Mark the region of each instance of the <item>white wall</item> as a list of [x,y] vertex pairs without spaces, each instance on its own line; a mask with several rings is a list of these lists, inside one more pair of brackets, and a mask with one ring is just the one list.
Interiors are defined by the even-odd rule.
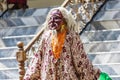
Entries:
[[65,1],[63,0],[28,0],[28,4],[30,8],[37,8],[48,7],[53,6],[60,5]]

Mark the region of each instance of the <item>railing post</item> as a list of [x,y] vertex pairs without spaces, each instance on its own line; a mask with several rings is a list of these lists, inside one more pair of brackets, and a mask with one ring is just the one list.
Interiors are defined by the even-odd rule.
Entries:
[[25,70],[24,66],[25,68],[24,63],[26,59],[26,54],[23,47],[24,47],[24,46],[23,42],[19,42],[17,43],[18,49],[18,51],[16,53],[16,58],[18,62],[19,66],[19,80],[23,80],[23,78],[25,74]]

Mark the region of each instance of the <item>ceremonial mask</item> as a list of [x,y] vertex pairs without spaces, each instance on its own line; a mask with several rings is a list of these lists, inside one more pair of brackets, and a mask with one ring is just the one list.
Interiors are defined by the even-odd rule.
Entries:
[[55,9],[57,10],[53,10],[50,14],[50,18],[48,22],[48,26],[50,30],[55,30],[56,28],[56,30],[60,28],[60,26],[63,21],[63,17],[60,11],[61,10]]

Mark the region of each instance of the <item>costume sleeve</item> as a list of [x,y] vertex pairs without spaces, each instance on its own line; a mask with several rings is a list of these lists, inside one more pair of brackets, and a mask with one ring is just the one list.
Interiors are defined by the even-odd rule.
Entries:
[[40,46],[37,52],[37,53],[34,54],[33,58],[32,58],[28,67],[26,73],[24,77],[24,80],[42,80],[40,79],[41,77],[41,71],[40,73],[41,69],[41,65],[43,52],[44,52],[42,48],[43,48],[43,45],[44,41],[43,40],[41,41],[39,46]]
[[72,52],[73,64],[75,66],[76,72],[78,75],[80,79],[81,80],[97,80],[100,74],[100,70],[96,68],[97,69],[95,69],[90,61],[87,56],[87,55],[84,50],[82,42],[81,42],[79,34],[75,33],[71,36],[73,37],[71,51]]

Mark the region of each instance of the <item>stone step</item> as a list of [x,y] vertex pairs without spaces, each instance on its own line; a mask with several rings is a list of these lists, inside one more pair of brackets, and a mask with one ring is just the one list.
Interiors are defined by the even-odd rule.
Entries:
[[11,57],[15,57],[16,55],[16,51],[18,50],[17,46],[15,47],[10,47],[0,48],[0,58]]
[[90,52],[105,52],[118,51],[120,50],[120,41],[118,40],[115,40],[111,41],[97,41],[82,43],[84,44],[84,48],[87,53]]
[[88,57],[91,61],[93,64],[97,64],[110,63],[120,63],[120,57],[119,59],[120,53],[120,51],[114,51],[112,52],[89,52],[87,53]]
[[[100,68],[102,71],[107,73],[111,76],[112,80],[120,80],[120,71],[119,70],[120,64],[101,64],[103,65],[99,64],[101,65],[97,64],[94,64],[94,66]],[[10,80],[14,79],[18,79],[19,75],[18,72],[18,68],[14,67],[16,68],[8,68],[0,69],[0,80],[2,80],[7,79],[5,80],[9,79]]]
[[39,25],[43,24],[46,18],[46,15],[41,15],[43,16],[37,16],[23,17],[18,17],[14,18],[16,17],[12,18],[9,18],[0,20],[0,27],[8,27],[19,26],[32,25],[30,26]]
[[22,36],[15,36],[3,37],[2,39],[6,47],[16,46],[17,42],[22,41],[24,44],[25,45],[31,41],[31,39],[36,35],[24,35]]
[[[0,70],[3,69],[9,68],[18,67],[18,64],[19,66],[17,59],[16,61],[16,57],[6,57],[4,58],[0,58]],[[27,64],[29,63],[25,62],[25,66],[29,65]]]
[[14,36],[27,35],[32,35],[36,33],[37,29],[39,29],[39,25],[32,26],[28,25],[24,26],[19,26],[15,27],[17,26],[12,27],[0,28],[0,37],[7,36]]
[[94,21],[100,21],[113,20],[120,20],[120,14],[119,16],[120,10],[112,10],[114,11],[109,10],[107,11],[101,11],[95,16]]
[[[94,54],[89,53],[87,54],[89,59],[91,60],[93,64],[101,64],[114,63],[120,63],[120,58],[119,60],[120,52],[118,53],[113,52],[115,53],[110,53],[108,52],[107,54],[107,52],[103,54],[101,51],[101,53],[99,52],[101,54],[96,54],[98,53]],[[16,57],[15,56],[13,57],[8,57],[0,58],[0,69],[3,68],[7,68],[18,67],[18,62],[16,61]],[[16,53],[15,52],[15,54],[16,54]],[[27,64],[26,63],[26,65],[27,65]]]
[[120,0],[108,0],[107,5],[106,3],[106,8],[104,9],[109,10],[120,10]]
[[[2,26],[5,27],[6,25],[7,24],[7,26],[11,27],[14,26],[22,26],[29,25],[33,26],[36,25],[40,25],[44,23],[46,16],[46,15],[42,16],[37,16],[23,17],[19,17],[21,18],[17,17],[16,18],[14,17],[15,18],[10,18],[4,19],[4,23],[6,23],[5,26],[3,25],[5,24],[1,23],[0,24],[3,24]],[[3,22],[3,21],[2,20],[2,22]]]
[[18,79],[0,79],[1,80],[20,80]]
[[[107,73],[111,76],[115,75],[114,76],[116,75],[117,76],[120,75],[120,68],[119,70],[120,66],[120,63],[107,63],[103,64],[94,64],[95,67],[99,68],[102,72],[106,72]],[[120,76],[119,76],[119,77],[120,77]]]
[[111,75],[112,80],[120,80],[120,75],[116,76],[114,76],[112,77]]
[[95,21],[90,24],[89,27],[88,26],[86,30],[105,30],[105,29],[109,30],[116,29],[120,29],[119,23],[120,25],[120,20],[108,20],[104,21]]
[[7,57],[5,58],[0,58],[0,69],[7,68],[9,68],[18,67],[18,63],[16,59],[16,57]]
[[99,12],[89,26],[88,30],[98,30],[111,29],[119,29],[120,27],[119,28],[120,18],[119,14],[120,10],[116,10],[112,11],[103,11]]
[[6,79],[10,80],[17,79],[15,80],[19,79],[19,77],[18,68],[7,68],[5,69],[0,69],[0,80],[8,80]]
[[102,41],[115,40],[120,40],[120,29],[115,29],[113,30],[95,30],[87,31],[83,31],[85,32],[81,34],[80,37],[81,38],[83,42],[87,42],[98,41]]
[[[39,16],[47,14],[52,7],[47,7],[49,8],[29,8],[25,10],[25,11],[21,9],[19,10],[10,10],[4,14],[2,18],[16,17],[24,17],[35,16]],[[0,16],[2,13],[3,12],[0,12]]]

